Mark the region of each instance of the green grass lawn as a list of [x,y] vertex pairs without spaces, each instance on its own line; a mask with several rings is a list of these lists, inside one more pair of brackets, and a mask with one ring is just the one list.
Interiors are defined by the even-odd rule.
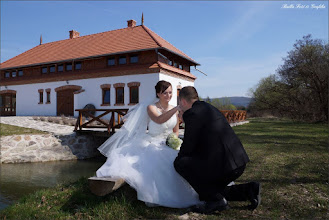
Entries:
[[16,204],[0,212],[0,219],[30,219],[34,218],[45,219],[176,219],[187,213],[190,219],[328,219],[328,124],[311,124],[275,119],[252,119],[249,124],[233,127],[245,147],[251,160],[243,174],[235,183],[242,183],[250,181],[259,181],[262,185],[262,203],[254,212],[244,208],[249,203],[239,202],[230,202],[231,209],[223,212],[210,215],[200,215],[189,212],[185,209],[173,209],[161,207],[150,208],[136,199],[136,192],[127,185],[104,197],[98,197],[91,194],[89,190],[86,178],[73,183],[61,185],[55,188],[40,191],[23,198]]
[[20,127],[11,125],[5,124],[0,123],[0,136],[18,135],[31,134],[43,134],[46,133],[42,131],[29,128]]

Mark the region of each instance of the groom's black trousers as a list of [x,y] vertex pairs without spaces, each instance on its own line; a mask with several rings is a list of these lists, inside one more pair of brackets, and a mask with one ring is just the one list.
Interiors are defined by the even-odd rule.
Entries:
[[241,184],[237,185],[227,186],[230,182],[234,181],[244,173],[245,165],[236,169],[231,172],[225,174],[219,170],[209,166],[205,161],[194,157],[177,157],[174,162],[174,166],[176,170],[194,189],[199,195],[199,199],[202,201],[215,201],[224,197],[229,201],[245,201],[249,199],[248,192],[249,188],[247,184]]

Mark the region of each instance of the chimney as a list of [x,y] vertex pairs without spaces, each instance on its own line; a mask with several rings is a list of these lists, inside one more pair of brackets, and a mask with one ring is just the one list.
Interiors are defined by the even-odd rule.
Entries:
[[128,25],[126,26],[131,27],[135,27],[136,25],[136,21],[134,20],[129,20],[127,21]]
[[70,39],[78,38],[80,35],[80,33],[74,30],[70,30],[72,31],[69,31],[70,37]]

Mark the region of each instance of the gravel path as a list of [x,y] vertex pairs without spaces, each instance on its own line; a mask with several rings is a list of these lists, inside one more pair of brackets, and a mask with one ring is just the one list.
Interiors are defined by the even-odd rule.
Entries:
[[0,123],[12,125],[21,127],[30,128],[43,131],[52,133],[58,135],[69,135],[73,133],[74,133],[74,126],[64,125],[53,123],[43,121],[35,120],[31,117],[27,116],[12,116],[8,117],[1,117],[0,119]]

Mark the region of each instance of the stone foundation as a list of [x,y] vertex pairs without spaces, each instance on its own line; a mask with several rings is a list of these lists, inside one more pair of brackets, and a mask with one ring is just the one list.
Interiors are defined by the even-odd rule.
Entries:
[[70,135],[55,135],[51,134],[35,135],[22,135],[6,136],[0,137],[0,163],[14,163],[37,162],[83,159],[90,158],[101,155],[97,149],[106,139],[102,138],[96,138],[91,135],[76,135],[75,133]]

